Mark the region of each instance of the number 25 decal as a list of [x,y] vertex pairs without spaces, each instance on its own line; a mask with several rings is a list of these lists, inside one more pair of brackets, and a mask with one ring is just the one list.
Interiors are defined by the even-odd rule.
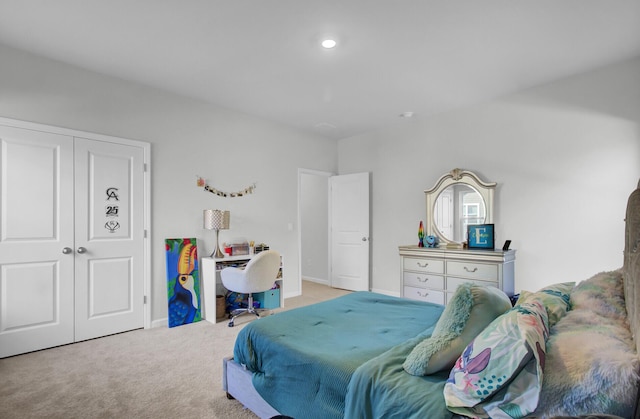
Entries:
[[117,206],[106,206],[105,211],[105,215],[108,217],[117,217],[118,215],[119,207]]

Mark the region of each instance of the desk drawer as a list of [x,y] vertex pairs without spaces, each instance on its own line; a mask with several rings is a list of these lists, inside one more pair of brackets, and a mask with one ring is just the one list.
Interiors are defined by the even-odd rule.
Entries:
[[495,264],[490,264],[473,262],[451,261],[447,261],[447,275],[457,276],[488,281],[498,281],[498,266]]
[[413,287],[409,286],[404,286],[404,297],[410,299],[424,301],[442,305],[444,305],[445,299],[445,293],[442,291],[436,291],[429,289]]
[[439,275],[429,274],[423,273],[407,272],[403,272],[403,283],[405,286],[426,287],[438,289],[444,289],[444,277]]
[[403,264],[403,269],[406,270],[435,273],[444,274],[444,260],[421,258],[413,258],[405,257]]

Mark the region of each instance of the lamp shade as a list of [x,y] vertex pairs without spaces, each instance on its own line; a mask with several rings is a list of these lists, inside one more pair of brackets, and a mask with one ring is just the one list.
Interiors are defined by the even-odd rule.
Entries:
[[203,224],[205,229],[210,230],[214,230],[229,229],[230,223],[230,211],[217,210],[207,209],[203,211]]

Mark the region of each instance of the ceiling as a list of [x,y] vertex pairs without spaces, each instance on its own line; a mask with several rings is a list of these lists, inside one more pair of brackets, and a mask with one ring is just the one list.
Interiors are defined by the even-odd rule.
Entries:
[[[640,55],[640,0],[625,0],[229,0],[0,0],[0,43],[108,75],[159,88],[288,125],[335,140],[371,131],[386,125],[407,122],[398,115],[412,111],[416,119],[485,101],[496,97]],[[325,35],[335,36],[338,46],[326,51],[318,45]]]

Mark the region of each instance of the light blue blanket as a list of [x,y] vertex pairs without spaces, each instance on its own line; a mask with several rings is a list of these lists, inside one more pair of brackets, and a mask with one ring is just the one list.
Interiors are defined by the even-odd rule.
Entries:
[[[250,323],[239,333],[234,350],[234,359],[254,372],[253,383],[259,394],[280,413],[297,418],[343,418],[345,413],[345,396],[353,373],[364,363],[376,363],[375,358],[393,348],[421,335],[429,336],[442,312],[443,306],[367,292],[356,292],[336,299],[279,313]],[[411,381],[415,378],[403,372]],[[398,366],[402,370],[402,360]]]

